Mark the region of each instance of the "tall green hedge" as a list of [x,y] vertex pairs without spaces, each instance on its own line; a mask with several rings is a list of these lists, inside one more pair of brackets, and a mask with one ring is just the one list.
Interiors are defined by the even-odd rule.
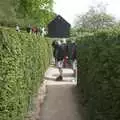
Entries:
[[101,31],[97,32],[92,35],[86,35],[83,37],[78,37],[77,40],[78,48],[77,46],[78,64],[78,85],[79,89],[83,92],[84,97],[87,102],[88,118],[88,120],[120,120],[120,30],[113,30],[109,31]]
[[31,100],[34,94],[35,93],[36,93],[39,86],[42,81],[43,76],[45,71],[49,64],[51,55],[51,45],[50,40],[49,40],[45,38],[40,38],[39,36],[22,33],[17,33],[16,31],[12,30],[5,30],[1,28],[0,29],[0,120],[23,120],[27,112],[29,111],[30,107]]

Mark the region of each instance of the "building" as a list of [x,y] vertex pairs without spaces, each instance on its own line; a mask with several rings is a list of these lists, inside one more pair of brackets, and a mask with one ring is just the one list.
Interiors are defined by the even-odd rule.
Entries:
[[54,38],[68,38],[70,35],[70,29],[71,25],[63,18],[59,15],[57,16],[56,17],[56,18],[49,23],[48,26],[48,36]]

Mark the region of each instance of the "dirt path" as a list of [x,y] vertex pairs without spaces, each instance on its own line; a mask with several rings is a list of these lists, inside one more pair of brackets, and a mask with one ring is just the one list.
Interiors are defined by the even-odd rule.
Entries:
[[63,81],[61,82],[55,81],[56,76],[60,75],[59,74],[57,69],[53,67],[52,67],[46,72],[45,79],[49,80],[47,82],[47,89],[48,87],[47,95],[46,99],[43,105],[42,104],[40,120],[83,120],[82,117],[78,111],[77,106],[78,108],[78,104],[76,102],[74,95],[74,88],[76,84],[75,80],[74,82],[74,77],[72,77],[73,71],[70,69],[64,69],[64,74]]

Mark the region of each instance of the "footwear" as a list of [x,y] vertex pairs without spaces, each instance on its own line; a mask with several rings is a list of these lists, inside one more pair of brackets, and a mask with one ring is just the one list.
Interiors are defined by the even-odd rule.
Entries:
[[57,81],[62,81],[63,79],[63,77],[61,75],[57,77],[56,80]]

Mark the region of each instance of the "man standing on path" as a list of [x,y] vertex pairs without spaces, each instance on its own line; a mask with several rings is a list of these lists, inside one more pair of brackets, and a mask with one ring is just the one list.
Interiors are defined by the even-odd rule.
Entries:
[[57,65],[56,54],[57,45],[58,43],[54,40],[52,44],[53,50],[53,56],[55,61],[55,65]]
[[63,53],[64,54],[63,67],[66,68],[67,66],[68,58],[67,51],[68,53],[67,48],[67,46],[66,39],[64,39],[62,40],[63,50],[64,50]]
[[56,78],[56,82],[57,81],[63,80],[63,69],[62,71],[63,66],[64,52],[63,47],[60,41],[58,41],[58,44],[56,50],[56,54],[57,66],[59,70],[60,75]]
[[72,44],[72,56],[71,54],[72,58],[71,56],[72,63],[72,67],[74,74],[75,78],[77,75],[76,76],[77,72],[77,61],[76,50],[76,46],[77,48],[75,41],[73,41]]

